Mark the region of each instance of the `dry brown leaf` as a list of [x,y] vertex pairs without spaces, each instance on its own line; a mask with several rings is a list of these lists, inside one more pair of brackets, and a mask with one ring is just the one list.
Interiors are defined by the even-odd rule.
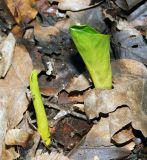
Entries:
[[111,138],[109,125],[109,121],[108,118],[101,118],[101,119],[98,123],[98,124],[93,125],[92,129],[90,130],[86,136],[86,138],[83,144],[83,146],[93,147],[108,146],[113,145],[110,142]]
[[24,147],[26,146],[28,142],[30,137],[31,137],[32,134],[31,134],[26,131],[22,129],[11,129],[7,131],[5,138],[5,144],[8,145],[19,145],[23,147]]
[[47,27],[43,27],[38,23],[34,23],[34,35],[36,40],[40,42],[40,41],[43,42],[49,43],[50,41],[50,36],[55,36],[59,31],[56,27],[52,26]]
[[114,135],[112,138],[115,142],[115,143],[119,144],[123,144],[130,141],[135,137],[133,133],[131,126],[130,128],[121,130],[121,131]]
[[[147,128],[146,130],[147,118],[146,105],[147,98],[146,94],[147,90],[147,74],[146,67],[140,63],[133,60],[120,60],[115,62],[115,69],[115,71],[113,67],[114,74],[113,75],[114,88],[111,90],[99,90],[95,89],[95,90],[89,92],[85,99],[85,111],[86,113],[91,119],[97,116],[99,116],[99,113],[109,113],[116,110],[119,106],[127,105],[130,108],[131,114],[127,117],[125,111],[124,113],[125,118],[121,121],[119,121],[123,123],[120,125],[119,123],[119,129],[122,124],[122,127],[126,125],[131,122],[133,127],[142,131],[145,136],[147,135]],[[118,120],[120,120],[122,116],[123,112],[122,110],[118,116]],[[111,136],[118,130],[117,130],[115,129]],[[112,124],[116,126],[117,122],[117,121]],[[117,65],[120,67],[116,67]]]
[[56,0],[54,1],[59,2],[58,7],[59,9],[64,10],[70,10],[75,11],[85,8],[89,5],[91,1],[89,0],[79,0],[81,1],[77,0],[68,1],[70,0]]
[[15,46],[16,41],[12,33],[8,33],[10,34],[6,37],[6,39],[1,42],[3,43],[0,43],[0,78],[2,77],[6,77],[5,76],[8,71],[10,67],[12,62],[13,54]]
[[[108,114],[105,118],[101,118],[99,122],[97,122],[99,123],[94,125],[87,135],[85,140],[83,144],[83,146],[93,147],[98,146],[96,147],[104,146],[108,146],[113,145],[111,142],[111,138],[115,133],[115,136],[113,139],[113,140],[117,140],[116,137],[117,136],[121,135],[123,132],[119,131],[121,132],[116,133],[118,131],[124,126],[129,123],[128,117],[129,118],[131,117],[131,113],[129,108],[127,107],[124,108],[119,108],[114,112]],[[120,138],[122,138],[121,141],[126,142],[127,142],[130,137],[134,137],[130,130],[129,134],[123,135],[125,136]],[[125,129],[124,131],[125,131],[128,133]]]
[[35,5],[35,0],[14,0],[16,1],[10,0],[6,0],[7,5],[11,12],[17,22],[18,23],[22,22],[27,23],[34,19],[35,18],[37,14],[37,10],[34,8],[33,7],[34,3]]
[[87,160],[92,159],[93,156],[96,155],[101,159],[116,159],[122,157],[124,157],[130,154],[132,149],[134,148],[135,144],[134,142],[129,141],[127,145],[126,144],[122,145],[124,147],[115,147],[113,143],[111,143],[111,138],[114,133],[115,133],[117,134],[114,135],[118,137],[116,139],[116,137],[112,140],[115,140],[115,143],[119,141],[117,140],[120,140],[119,136],[121,135],[121,143],[126,142],[132,138],[134,137],[134,136],[131,131],[132,130],[128,130],[128,132],[125,130],[116,133],[116,132],[122,128],[122,126],[126,125],[129,122],[127,117],[130,117],[131,113],[129,108],[127,107],[123,108],[119,108],[114,112],[108,114],[110,115],[105,115],[103,118],[102,116],[100,120],[97,124],[93,125],[92,129],[89,131],[82,143],[81,143],[77,149],[77,151],[70,156],[74,159],[80,158],[78,159],[85,159]]
[[23,114],[26,110],[28,106],[28,102],[29,103],[25,92],[29,83],[29,77],[33,68],[31,59],[27,51],[24,47],[25,46],[18,46],[18,44],[15,48],[13,60],[12,65],[5,78],[0,80],[0,87],[1,89],[0,96],[6,95],[8,99],[7,110],[8,128],[14,128],[21,120],[23,116]]
[[4,140],[7,128],[7,107],[8,101],[7,96],[2,96],[1,94],[0,99],[0,127],[1,125],[0,130],[0,157],[2,157],[2,153],[5,149],[5,147]]
[[36,155],[34,159],[33,157],[32,160],[68,160],[70,159],[62,154],[63,153],[51,152],[50,155],[47,151],[46,153],[43,153],[39,155]]
[[90,87],[91,85],[90,81],[87,77],[87,75],[83,74],[82,74],[77,77],[75,77],[72,79],[71,80],[68,85],[67,85],[65,89],[68,93],[74,91],[82,91]]
[[20,157],[19,153],[18,153],[14,150],[16,149],[12,147],[4,151],[2,156],[2,160],[12,160],[16,159]]

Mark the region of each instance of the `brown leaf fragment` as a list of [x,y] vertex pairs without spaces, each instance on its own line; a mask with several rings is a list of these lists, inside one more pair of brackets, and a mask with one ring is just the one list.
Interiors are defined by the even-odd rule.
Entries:
[[2,160],[11,160],[18,159],[20,157],[19,153],[16,152],[14,147],[12,147],[4,151],[2,156]]
[[63,120],[59,121],[57,125],[56,125],[54,129],[52,129],[52,138],[56,140],[58,143],[62,145],[66,148],[71,150],[75,145],[79,143],[83,136],[89,131],[92,126],[92,125],[87,123],[86,121],[82,120],[72,117],[65,117]]
[[19,145],[23,147],[25,147],[27,144],[31,136],[31,134],[26,131],[22,129],[11,129],[6,133],[5,140],[5,144],[8,145]]
[[6,37],[6,39],[1,42],[0,45],[0,78],[2,77],[6,77],[5,76],[8,71],[10,67],[12,62],[13,54],[15,46],[16,41],[12,33],[8,33],[10,34]]
[[54,151],[55,152],[51,152],[50,155],[48,152],[42,153],[37,155],[33,158],[30,160],[71,160],[69,158],[63,155],[63,153],[59,153]]
[[[99,90],[95,89],[90,91],[86,96],[85,100],[84,101],[85,107],[85,111],[89,118],[91,119],[97,116],[98,117],[101,112],[104,113],[109,113],[114,111],[121,106],[128,106],[130,110],[130,112],[125,112],[124,109],[119,113],[118,118],[115,122],[113,117],[112,119],[113,123],[111,127],[113,126],[117,127],[117,123],[119,127],[117,128],[113,131],[111,136],[117,131],[119,130],[121,125],[122,125],[122,127],[131,122],[132,122],[133,129],[134,128],[142,131],[142,132],[146,137],[147,133],[146,125],[147,123],[146,109],[147,93],[147,72],[145,66],[140,63],[141,62],[136,62],[132,60],[120,60],[115,62],[118,66],[117,68],[115,64],[115,70],[113,69],[114,73],[113,76],[114,88],[110,90]],[[120,115],[125,115],[125,117],[124,117]],[[118,122],[119,119],[120,125]]]
[[22,23],[27,23],[34,19],[35,18],[37,14],[37,10],[34,8],[33,7],[34,2],[35,4],[35,0],[24,0],[26,1],[20,0],[14,0],[16,1],[10,0],[6,0],[6,3],[12,14],[15,18],[15,21],[16,19],[17,23],[24,22]]
[[115,88],[111,90],[102,90],[94,89],[92,90],[88,93],[85,96],[84,105],[85,103],[85,111],[89,118],[92,119],[96,117],[98,117],[100,112],[104,113],[108,113],[113,111],[119,106],[126,105],[128,104],[127,97],[126,93],[120,92],[119,89]]
[[131,127],[127,129],[123,129],[114,135],[112,138],[115,142],[115,143],[120,144],[122,144],[130,141],[135,137],[132,131],[132,128]]
[[111,138],[109,125],[109,121],[108,118],[101,118],[101,120],[97,123],[99,124],[94,124],[93,126],[86,136],[85,140],[84,141],[83,146],[87,147],[85,146],[87,146],[91,148],[91,147],[95,148],[94,147],[106,146],[110,146],[113,144],[110,142]]
[[22,45],[18,45],[15,47],[12,65],[5,78],[0,80],[0,85],[1,91],[0,95],[4,95],[8,97],[7,117],[8,119],[8,128],[12,128],[16,126],[21,120],[23,116],[23,114],[26,110],[28,106],[28,102],[29,103],[25,92],[29,83],[29,77],[31,73],[33,66],[32,68],[32,63],[28,53],[26,49]]
[[115,3],[121,8],[125,10],[129,10],[133,8],[135,6],[143,0],[116,0]]
[[59,9],[64,10],[70,10],[74,11],[82,9],[86,7],[90,4],[90,0],[83,0],[77,1],[79,0],[73,0],[69,2],[68,0],[57,0],[55,1],[59,2],[58,7]]
[[34,35],[36,40],[40,42],[41,41],[43,43],[45,43],[49,45],[51,35],[52,36],[58,35],[56,34],[60,32],[59,31],[56,27],[52,26],[46,27],[41,26],[39,23],[34,23]]
[[144,64],[134,60],[128,59],[119,59],[121,60],[113,61],[111,62],[113,75],[119,74],[131,76],[143,78],[147,78],[147,70]]
[[84,99],[83,95],[78,94],[78,93],[74,95],[71,95],[64,91],[60,93],[59,92],[58,99],[58,103],[61,104],[67,104],[79,102],[83,102],[84,100]]
[[65,90],[69,93],[73,91],[81,91],[85,90],[91,86],[92,84],[90,82],[90,76],[89,78],[89,80],[87,76],[89,76],[88,74],[82,74],[77,77],[73,77],[73,79],[71,79],[71,80],[67,86],[66,86]]
[[0,157],[2,157],[2,153],[5,149],[4,141],[7,128],[7,106],[8,104],[7,99],[8,101],[7,96],[0,96]]

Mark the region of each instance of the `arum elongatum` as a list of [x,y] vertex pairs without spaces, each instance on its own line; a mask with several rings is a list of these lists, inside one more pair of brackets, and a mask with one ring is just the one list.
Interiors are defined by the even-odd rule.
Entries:
[[109,54],[110,46],[110,37],[109,35],[101,34],[91,27],[86,25],[75,25],[71,27],[70,28],[70,33],[73,40],[83,60],[87,67],[93,81],[95,88],[106,89],[111,89],[112,87],[112,74],[110,60],[110,52]]
[[30,88],[33,100],[33,104],[35,109],[37,125],[38,126],[38,130],[43,140],[47,146],[51,144],[50,133],[49,129],[48,122],[46,114],[42,100],[38,84],[38,77],[37,79],[38,74],[36,70],[33,70],[31,75],[30,78]]

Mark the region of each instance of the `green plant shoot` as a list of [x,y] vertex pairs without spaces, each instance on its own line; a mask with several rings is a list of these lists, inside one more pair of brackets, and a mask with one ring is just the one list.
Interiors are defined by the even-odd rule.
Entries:
[[105,35],[98,32],[91,27],[86,25],[77,25],[70,27],[70,33],[75,44],[83,60],[87,67],[90,74],[95,87],[95,88],[106,89],[111,89],[112,87],[112,74],[110,60],[110,37],[109,35]]
[[50,132],[49,129],[48,122],[44,106],[42,100],[38,84],[38,77],[37,79],[38,74],[36,70],[33,70],[30,77],[30,88],[33,100],[33,104],[35,109],[37,125],[38,129],[38,131],[40,134],[43,140],[47,146],[51,144]]

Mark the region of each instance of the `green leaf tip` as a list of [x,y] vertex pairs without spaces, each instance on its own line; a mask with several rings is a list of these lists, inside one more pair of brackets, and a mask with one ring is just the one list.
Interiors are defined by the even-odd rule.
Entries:
[[33,70],[30,77],[30,88],[32,96],[34,108],[35,108],[36,118],[38,128],[38,132],[39,132],[43,140],[47,146],[51,144],[50,132],[48,124],[48,122],[44,106],[42,101],[41,94],[39,89],[38,80],[38,72],[35,70]]
[[87,67],[93,81],[95,88],[106,89],[111,89],[112,87],[112,74],[110,60],[110,35],[101,34],[91,27],[87,25],[73,25],[75,26],[71,26],[69,30],[72,38],[83,60]]

